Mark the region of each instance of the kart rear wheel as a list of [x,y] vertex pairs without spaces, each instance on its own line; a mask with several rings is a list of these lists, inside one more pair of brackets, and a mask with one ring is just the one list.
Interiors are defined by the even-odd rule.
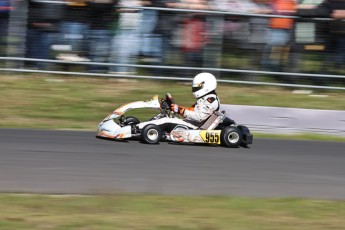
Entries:
[[148,144],[158,144],[162,137],[162,130],[158,125],[152,124],[147,124],[142,130],[141,135],[143,142],[144,142]]
[[224,128],[221,133],[221,144],[227,147],[235,148],[241,145],[243,139],[241,131],[236,127],[232,126],[228,126]]

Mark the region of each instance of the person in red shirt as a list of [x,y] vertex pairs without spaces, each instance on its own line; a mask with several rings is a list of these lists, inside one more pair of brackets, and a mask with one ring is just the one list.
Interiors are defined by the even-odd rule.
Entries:
[[[292,32],[294,25],[294,19],[290,18],[271,18],[268,25],[269,29],[266,45],[264,52],[263,58],[261,63],[264,70],[279,72],[283,70],[284,64],[287,60],[289,53],[290,48],[289,46],[292,36]],[[296,9],[296,0],[271,0],[269,3],[270,8],[264,11],[258,13],[267,13],[277,15],[284,15],[288,16],[294,14]]]

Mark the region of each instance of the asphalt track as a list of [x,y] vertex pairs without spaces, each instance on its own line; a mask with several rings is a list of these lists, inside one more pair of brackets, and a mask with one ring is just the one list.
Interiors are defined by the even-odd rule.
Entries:
[[293,197],[339,199],[345,199],[345,143],[308,141],[254,139],[254,144],[248,149],[243,148],[231,149],[221,147],[188,145],[161,143],[157,145],[149,145],[140,143],[136,141],[124,142],[119,142],[96,139],[94,132],[74,131],[52,131],[8,129],[0,129],[0,192],[74,194],[118,193],[129,192],[194,195],[224,195],[266,197]]

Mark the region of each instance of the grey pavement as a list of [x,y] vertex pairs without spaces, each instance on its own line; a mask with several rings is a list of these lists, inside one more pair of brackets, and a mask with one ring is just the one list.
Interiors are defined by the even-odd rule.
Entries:
[[62,131],[7,129],[0,129],[0,192],[59,194],[97,194],[127,192],[194,195],[220,195],[266,197],[297,197],[339,199],[345,199],[345,142],[327,142],[265,139],[254,139],[253,145],[249,149],[241,148],[231,149],[223,147],[161,143],[157,145],[148,145],[135,141],[121,142],[96,139],[95,132],[73,131]]

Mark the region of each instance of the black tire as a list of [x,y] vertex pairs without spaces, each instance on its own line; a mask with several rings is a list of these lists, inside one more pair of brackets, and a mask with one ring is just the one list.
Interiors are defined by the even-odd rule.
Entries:
[[240,130],[236,127],[232,126],[228,126],[224,128],[221,133],[221,144],[224,146],[232,148],[235,148],[241,145],[243,140],[242,134]]
[[133,116],[130,116],[126,117],[123,123],[125,124],[123,125],[133,125],[131,124],[135,125],[140,123],[140,120],[137,118]]
[[158,144],[162,138],[162,130],[158,125],[152,124],[148,124],[142,129],[141,134],[142,140],[144,143],[151,144]]

